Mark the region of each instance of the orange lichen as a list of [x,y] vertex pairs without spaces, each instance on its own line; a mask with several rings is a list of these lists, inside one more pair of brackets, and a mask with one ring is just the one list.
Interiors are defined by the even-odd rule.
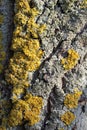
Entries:
[[64,101],[64,105],[68,108],[73,109],[71,108],[76,108],[78,105],[78,101],[82,93],[82,91],[76,91],[75,93],[71,94],[67,94]]
[[65,70],[69,70],[75,67],[76,64],[78,63],[79,55],[75,50],[71,49],[69,49],[68,52],[68,57],[64,58],[61,60],[61,64],[62,64]]
[[10,126],[14,126],[21,125],[22,123],[22,121],[28,121],[29,126],[30,125],[33,125],[37,123],[40,119],[39,117],[41,109],[43,104],[42,99],[41,97],[33,96],[30,94],[29,94],[25,96],[24,100],[18,100],[17,103],[15,103],[12,110],[11,111],[10,115],[8,119],[8,122]]
[[60,117],[63,122],[67,125],[69,125],[75,120],[75,116],[72,112],[68,111],[66,112],[62,115],[60,116],[62,117]]

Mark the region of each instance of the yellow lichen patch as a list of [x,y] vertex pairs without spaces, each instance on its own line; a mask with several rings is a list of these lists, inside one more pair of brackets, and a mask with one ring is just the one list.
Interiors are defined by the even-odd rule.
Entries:
[[80,7],[83,8],[87,8],[87,0],[82,0]]
[[8,119],[8,122],[10,126],[16,126],[21,124],[23,120],[24,121],[28,121],[29,125],[33,125],[37,123],[40,119],[39,117],[41,109],[43,104],[42,99],[41,97],[33,96],[30,94],[29,94],[25,96],[25,100],[19,100],[15,103],[13,108],[10,113],[10,115]]
[[23,124],[22,123],[23,116],[22,115],[22,111],[21,111],[17,108],[19,110],[13,109],[11,111],[10,116],[8,120],[9,120],[9,125],[11,126],[15,126]]
[[31,10],[29,5],[28,0],[22,0],[18,1],[20,0],[15,0],[16,8],[17,11],[19,11],[19,10],[23,12],[21,13],[28,13],[29,14]]
[[23,53],[18,52],[16,53],[15,53],[12,59],[10,59],[9,69],[7,71],[6,69],[6,74],[5,74],[7,82],[13,84],[14,87],[20,87],[25,88],[23,87],[28,87],[29,85],[27,78],[28,72],[27,73],[27,68],[28,64],[26,63],[28,63],[28,59],[27,58]]
[[40,119],[39,116],[43,103],[42,98],[41,97],[33,96],[30,94],[29,94],[25,96],[25,103],[26,101],[29,105],[29,109],[31,109],[29,111],[25,111],[24,119],[29,121],[29,125],[33,125],[37,123]]
[[65,70],[69,70],[75,67],[76,64],[78,63],[79,55],[75,50],[71,49],[69,49],[68,52],[68,57],[64,58],[61,60],[61,64],[62,64]]
[[60,116],[62,117],[60,117],[63,122],[67,125],[69,125],[75,120],[75,116],[72,112],[68,111],[66,112],[62,115]]
[[3,126],[0,126],[0,130],[5,130],[7,129]]
[[12,97],[13,101],[14,102],[21,98],[21,97],[24,92],[24,88],[20,87],[16,88],[18,87],[14,87],[12,93],[13,93]]
[[71,94],[67,94],[64,101],[64,105],[68,108],[73,109],[71,108],[76,108],[78,105],[78,101],[82,93],[82,91],[76,91],[75,93]]
[[22,13],[21,12],[20,10],[19,13],[18,11],[14,18],[14,23],[17,24],[21,25],[25,25],[28,20],[28,17],[26,16]]
[[[39,68],[39,67],[41,63],[41,58],[43,54],[43,52],[40,48],[40,43],[38,38],[39,34],[41,34],[44,30],[47,27],[44,25],[40,25],[35,22],[35,16],[37,16],[39,12],[38,11],[35,7],[33,8],[31,8],[29,4],[31,2],[28,0],[16,0],[15,3],[16,6],[14,19],[15,29],[13,34],[13,38],[12,43],[11,50],[14,51],[14,55],[13,56],[10,60],[8,68],[5,73],[5,78],[8,84],[12,84],[17,90],[15,95],[14,87],[12,93],[13,100],[17,100],[17,96],[18,97],[21,95],[19,94],[23,94],[20,89],[20,88],[23,90],[29,87],[28,76],[29,72],[34,71]],[[18,91],[18,95],[17,93]]]
[[0,24],[2,24],[4,20],[4,19],[3,15],[0,15]]
[[1,126],[0,124],[0,130],[6,130],[7,123],[7,119],[8,111],[10,108],[11,107],[10,104],[9,100],[0,99],[0,119],[1,123],[0,121]]
[[3,125],[5,129],[6,128],[7,122],[8,121],[7,117],[3,117],[2,122],[2,127]]
[[41,34],[44,30],[45,28],[46,30],[46,25],[44,24],[45,25],[40,25],[36,24],[33,17],[32,16],[29,20],[27,25],[28,25],[27,31],[29,32],[28,37],[29,35],[32,36],[34,38],[38,38],[38,34]]
[[61,130],[65,130],[62,128],[58,129]]
[[0,44],[0,62],[4,60],[5,56],[5,52],[3,48],[2,44]]
[[[9,115],[8,122],[8,124],[11,126],[15,126],[20,125],[24,122],[22,121],[26,121],[30,124],[28,125],[33,125],[39,121],[40,119],[39,117],[42,106],[42,99],[41,97],[33,96],[30,94],[29,94],[24,97],[25,92],[27,87],[29,87],[28,77],[29,73],[29,72],[34,71],[39,68],[39,67],[41,63],[41,58],[43,54],[43,52],[40,47],[40,43],[39,38],[40,34],[43,32],[46,27],[45,25],[40,25],[35,22],[35,16],[37,16],[39,12],[38,11],[35,7],[31,8],[30,5],[30,0],[15,0],[15,14],[14,19],[15,29],[13,33],[13,36],[11,49],[14,53],[13,52],[13,57],[10,59],[8,68],[5,72],[5,78],[8,84],[12,84],[13,86],[12,95],[11,100],[12,98],[13,107]],[[22,94],[23,99],[24,100],[20,99]]]

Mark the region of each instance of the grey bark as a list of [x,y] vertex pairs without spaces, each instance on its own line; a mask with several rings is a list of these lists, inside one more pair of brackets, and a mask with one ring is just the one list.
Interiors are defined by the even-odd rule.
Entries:
[[[41,42],[41,48],[44,50],[45,54],[42,60],[41,67],[40,65],[39,69],[34,72],[32,72],[29,78],[29,82],[31,82],[31,85],[27,91],[29,93],[43,97],[44,103],[43,110],[42,108],[41,115],[41,120],[35,125],[31,127],[26,124],[23,126],[19,126],[14,128],[10,128],[10,130],[20,130],[24,129],[29,130],[60,130],[60,128],[64,128],[64,130],[87,130],[87,97],[87,9],[81,9],[79,5],[80,1],[75,1],[71,3],[68,1],[64,0],[32,0],[35,2],[36,6],[40,12],[40,15],[36,18],[36,22],[40,24],[44,23],[48,26],[47,27],[46,31],[40,36]],[[10,44],[11,46],[13,27],[14,5],[14,1],[10,0],[3,0],[0,10],[3,14],[5,18],[4,22],[1,28],[3,32],[4,37],[3,42],[4,47],[7,54],[6,64],[9,59],[11,53],[9,50]],[[71,125],[67,126],[60,120],[60,115],[64,113],[64,112],[68,110],[63,104],[65,95],[72,92],[76,88],[80,89],[83,93],[80,99],[81,101],[76,109],[72,109],[71,111],[76,115],[76,119],[73,121]],[[74,49],[79,53],[80,57],[79,63],[75,66],[75,68],[69,71],[65,71],[62,66],[60,62],[62,57],[65,53],[70,48]],[[8,90],[3,90],[7,92],[7,96],[8,98]]]

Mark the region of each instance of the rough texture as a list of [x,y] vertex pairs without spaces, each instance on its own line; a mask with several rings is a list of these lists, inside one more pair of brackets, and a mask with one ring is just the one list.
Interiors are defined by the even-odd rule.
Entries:
[[[26,90],[25,95],[30,93],[34,96],[40,96],[43,101],[43,106],[41,110],[40,116],[40,120],[35,124],[31,126],[26,120],[21,126],[12,127],[12,130],[69,130],[87,130],[87,73],[87,4],[86,0],[80,1],[82,0],[32,0],[31,4],[30,2],[31,7],[35,7],[40,12],[35,18],[35,22],[40,25],[41,24],[46,24],[46,30],[41,34],[39,34],[40,49],[44,51],[44,54],[41,60],[41,63],[38,69],[30,72],[28,77],[30,85]],[[13,0],[12,1],[8,0],[3,0],[0,4],[0,12],[2,12],[4,16],[4,20],[3,24],[0,28],[2,30],[4,38],[3,39],[3,45],[5,49],[6,55],[6,59],[4,65],[4,70],[8,69],[7,68],[7,64],[9,60],[13,55],[13,53],[10,49],[11,44],[13,39],[12,33],[14,30],[13,18],[14,12],[14,8],[15,1]],[[0,77],[0,102],[1,106],[0,107],[1,111],[0,116],[1,123],[2,125],[0,129],[4,130],[6,120],[4,118],[8,116],[10,112],[13,105],[10,99],[12,95],[13,85],[7,84],[4,78],[4,72]],[[63,66],[65,60],[62,65],[62,59],[69,59],[67,63],[71,63],[72,59],[75,64],[68,69]],[[69,50],[74,50],[78,56],[75,57],[75,60],[72,56],[70,62],[69,54]],[[24,24],[26,18],[25,18],[22,24]],[[69,116],[71,120],[68,121]],[[69,99],[71,102],[66,101]],[[0,18],[0,24],[2,21]],[[25,99],[23,96],[21,98]],[[3,119],[2,121],[2,117],[4,117]],[[21,120],[21,114],[20,117]],[[7,101],[8,98],[8,103]]]

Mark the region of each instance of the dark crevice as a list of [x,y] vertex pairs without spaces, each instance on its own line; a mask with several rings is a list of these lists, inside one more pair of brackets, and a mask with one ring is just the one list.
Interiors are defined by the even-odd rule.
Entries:
[[[9,15],[10,23],[6,23],[9,25],[8,36],[8,45],[5,47],[7,47],[6,50],[6,59],[4,63],[4,67],[2,80],[5,80],[5,72],[8,67],[10,58],[13,56],[13,51],[9,48],[11,48],[13,35],[14,27],[14,14],[15,16],[14,9],[14,4],[15,0],[12,0],[10,4],[10,8],[8,8],[8,9],[10,13],[11,10],[11,14],[9,13]],[[5,90],[2,92],[6,93],[6,97],[10,98],[11,96],[11,92],[13,87],[11,86],[13,85],[7,85],[7,86],[3,84],[3,86],[6,86],[2,88]]]
[[[3,104],[4,110],[3,109],[4,113],[3,117],[5,116],[7,117],[9,113],[12,106],[10,96],[11,98],[11,92],[13,87],[11,86],[13,85],[7,85],[6,81],[5,80],[5,72],[8,66],[10,58],[12,57],[13,53],[14,52],[10,50],[10,49],[12,42],[13,33],[14,27],[14,20],[13,22],[14,18],[14,2],[16,1],[12,0],[13,1],[8,0],[10,1],[4,1],[3,4],[2,8],[3,10],[3,14],[5,18],[5,21],[3,23],[4,28],[6,28],[6,29],[3,34],[4,35],[6,39],[5,48],[6,56],[5,60],[3,64],[3,68],[4,66],[2,74],[0,76],[0,90],[1,96],[0,98],[4,101],[5,101],[9,104],[8,107],[4,105]],[[0,122],[0,124],[2,120],[1,118]],[[9,6],[6,5],[9,3]]]
[[[5,30],[9,32],[5,32],[7,33],[2,35],[6,35],[7,45],[5,45],[6,58],[5,59],[3,63],[3,67],[4,65],[3,70],[3,71],[0,76],[0,80],[5,80],[5,71],[7,68],[9,63],[9,59],[13,56],[13,51],[10,50],[10,49],[12,42],[13,33],[14,27],[14,20],[13,22],[14,18],[14,4],[15,0],[11,0],[13,1],[9,1],[10,3],[8,7],[7,8],[5,7],[6,8],[5,11],[5,13],[4,11],[4,6],[5,6],[7,6],[3,4],[2,9],[3,10],[4,14],[3,12],[3,15],[6,20],[7,17],[7,21],[4,21],[4,26],[7,26],[4,28],[8,28]],[[8,12],[6,13],[5,14],[6,11]],[[7,4],[6,2],[5,4]]]
[[12,0],[12,4],[11,11],[12,12],[10,18],[11,18],[11,22],[9,26],[10,26],[9,29],[9,35],[10,37],[7,49],[7,50],[6,54],[7,52],[6,56],[7,55],[5,64],[6,66],[5,67],[7,68],[9,63],[9,59],[13,56],[14,52],[10,49],[12,44],[13,35],[14,27],[15,29],[14,21],[14,17],[15,13],[14,10],[14,6],[15,0]]
[[72,129],[73,130],[77,130],[77,128],[76,124],[75,124]]
[[31,86],[34,84],[39,75],[39,73],[44,66],[47,61],[49,62],[51,60],[52,56],[56,54],[57,52],[59,54],[61,51],[63,42],[67,39],[63,39],[65,40],[61,40],[55,48],[53,48],[53,50],[51,54],[42,62],[38,70],[36,70],[33,76],[33,78],[31,82]]
[[[8,33],[6,34],[7,35],[7,41],[8,42],[5,48],[6,51],[6,58],[5,58],[5,61],[4,61],[3,66],[4,66],[2,74],[0,75],[0,77],[3,80],[4,79],[5,80],[5,70],[8,68],[9,61],[11,57],[13,56],[13,51],[9,49],[11,48],[11,45],[12,45],[13,31],[14,30],[14,2],[15,2],[15,0],[13,0],[10,2],[10,5],[9,8],[7,8],[7,12],[8,12],[5,16],[7,18],[9,19],[9,22],[6,22],[4,23],[4,27],[6,23],[7,29],[8,30]],[[11,13],[9,13],[10,11]],[[9,13],[9,15],[8,14]],[[4,7],[3,7],[4,8]],[[4,14],[3,15],[4,15]]]
[[49,96],[47,103],[47,112],[46,116],[44,120],[43,126],[42,126],[41,130],[45,130],[46,122],[46,121],[50,119],[51,109],[50,102],[50,98]]
[[62,88],[65,93],[66,93],[66,82],[67,82],[65,78],[63,76],[62,78]]
[[76,35],[73,39],[72,38],[71,45],[74,45],[76,40],[77,40],[78,36],[79,36],[83,33],[86,28],[87,30],[87,25],[86,23],[82,29],[81,27],[80,33],[79,31]]
[[47,101],[47,113],[45,117],[43,125],[41,129],[41,130],[45,130],[46,124],[47,121],[50,120],[51,110],[51,106],[50,102],[52,99],[51,98],[51,93],[53,93],[55,93],[55,86],[51,91],[51,92],[49,95],[49,97]]
[[38,35],[38,38],[40,45],[41,50],[44,51],[43,49],[43,45],[41,37]]
[[30,8],[32,8],[36,7],[36,3],[32,0],[29,2]]
[[82,108],[81,108],[83,113],[85,113],[85,105],[83,105]]
[[44,14],[46,6],[46,4],[45,2],[42,13],[37,17],[36,23],[38,23],[39,20],[42,15]]
[[[53,110],[55,106],[56,108],[56,105],[60,105],[63,103],[60,99],[59,96],[60,96],[59,92],[58,94],[56,90],[57,88],[55,84],[54,87],[51,89],[51,93],[50,91],[49,97],[47,101],[47,113],[45,117],[44,122],[41,128],[41,130],[46,130],[44,129],[48,130],[47,129],[48,126],[48,129],[51,124],[49,124],[50,121],[52,123],[56,121],[55,120],[52,116],[54,112],[55,113]],[[56,130],[57,128],[57,123],[56,125],[55,123],[54,128],[53,130]],[[57,104],[57,101],[59,97],[59,101],[58,102],[60,103]],[[59,107],[59,109],[60,109],[60,108]],[[48,122],[49,123],[47,123],[47,122]]]
[[63,10],[60,2],[59,1],[59,0],[57,2],[57,7],[61,9],[60,10],[62,14],[65,14],[64,10]]

